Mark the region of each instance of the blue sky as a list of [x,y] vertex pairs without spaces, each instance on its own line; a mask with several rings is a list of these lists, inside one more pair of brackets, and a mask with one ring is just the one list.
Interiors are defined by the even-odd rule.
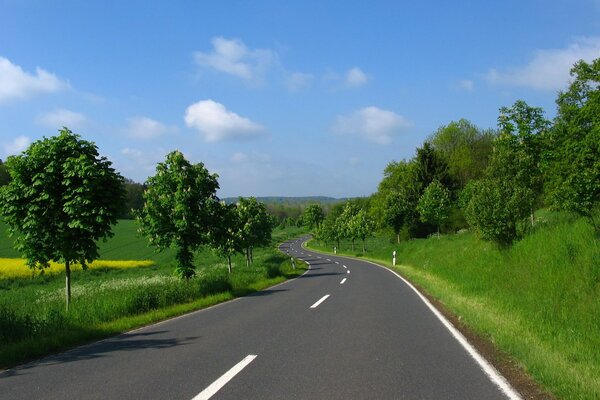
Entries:
[[550,118],[554,115],[556,93],[567,86],[569,68],[576,60],[600,58],[600,0],[475,2],[415,1],[248,1],[56,1],[0,0],[0,159],[23,150],[30,142],[55,133],[63,124],[95,143],[124,176],[141,182],[153,174],[155,165],[171,150],[180,149],[192,162],[203,162],[210,171],[220,174],[220,196],[304,195],[361,196],[375,192],[387,162],[411,157],[427,136],[450,121],[466,118],[483,128],[495,127],[498,109],[520,99],[544,108]]

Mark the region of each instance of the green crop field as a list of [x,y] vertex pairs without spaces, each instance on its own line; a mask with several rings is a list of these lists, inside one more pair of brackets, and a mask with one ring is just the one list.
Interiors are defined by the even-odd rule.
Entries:
[[[416,239],[396,244],[393,237],[377,236],[366,240],[367,254],[361,254],[361,243],[357,241],[356,252],[350,252],[350,243],[343,243],[340,253],[372,259],[391,268],[393,250],[397,250],[397,271],[414,282],[443,303],[467,324],[513,357],[542,385],[560,398],[569,399],[592,399],[600,393],[600,283],[600,246],[592,228],[585,220],[563,213],[540,212],[540,221],[534,231],[508,249],[503,250],[491,243],[479,240],[471,233],[445,235],[439,238]],[[332,246],[322,246],[312,240],[311,248],[330,251]]]
[[[172,250],[157,254],[147,246],[146,238],[138,238],[134,221],[123,220],[114,228],[115,236],[105,243],[100,244],[100,257],[107,260],[153,260],[152,266],[132,268],[96,268],[74,271],[72,277],[72,303],[68,314],[65,310],[64,287],[64,274],[40,274],[26,278],[0,279],[0,368],[72,346],[223,301],[261,289],[302,273],[303,269],[291,270],[288,258],[276,250],[277,243],[305,232],[300,228],[274,229],[272,246],[254,250],[254,264],[247,267],[243,255],[233,257],[233,272],[228,274],[225,260],[219,258],[209,249],[200,250],[195,257],[197,276],[189,281],[179,279],[174,273],[175,264]],[[20,256],[12,248],[2,225],[0,259]]]

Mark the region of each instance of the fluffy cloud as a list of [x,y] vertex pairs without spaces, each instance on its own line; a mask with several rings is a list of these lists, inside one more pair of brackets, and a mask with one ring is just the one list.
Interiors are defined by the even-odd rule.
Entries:
[[224,105],[209,99],[197,102],[191,105],[186,109],[185,116],[185,122],[187,126],[198,130],[207,142],[215,142],[230,139],[237,139],[248,138],[256,136],[263,130],[262,126],[246,118],[226,109]]
[[393,136],[398,134],[413,126],[412,122],[408,121],[406,118],[391,111],[385,110],[372,106],[353,111],[351,114],[338,116],[332,128],[335,133],[347,135],[354,135],[379,144],[390,144]]
[[312,84],[314,77],[312,74],[306,73],[297,72],[289,75],[286,81],[286,85],[291,92],[296,92],[301,90]]
[[471,80],[462,80],[460,81],[459,81],[458,85],[460,89],[468,92],[472,92],[474,89],[474,82]]
[[36,118],[36,122],[41,125],[53,129],[59,129],[63,127],[67,127],[73,129],[81,128],[86,120],[85,115],[66,109],[57,109],[41,114]]
[[26,72],[19,66],[12,63],[6,58],[0,56],[0,102],[16,99],[24,99],[38,93],[48,93],[58,91],[68,86],[65,82],[63,82],[54,75],[38,67],[35,74],[31,74]]
[[161,136],[167,133],[175,131],[175,127],[169,127],[157,121],[147,117],[134,117],[128,119],[128,123],[124,131],[129,137],[140,139],[149,139]]
[[4,152],[5,156],[14,155],[18,154],[27,149],[27,148],[31,143],[31,138],[24,136],[18,136],[10,142],[5,142],[2,147]]
[[565,89],[568,84],[570,77],[569,72],[574,63],[581,59],[589,62],[596,58],[600,57],[600,37],[579,38],[564,49],[557,49],[537,50],[530,62],[523,66],[511,68],[501,71],[491,68],[485,76],[486,80],[493,84],[528,87],[540,90],[558,90]]
[[212,39],[213,50],[210,52],[195,52],[194,57],[195,61],[199,66],[211,68],[216,70],[242,79],[248,82],[255,83],[260,83],[268,70],[276,61],[277,57],[273,51],[266,49],[250,49],[241,41],[237,39],[226,39],[222,37],[216,37]]
[[368,82],[368,77],[359,67],[354,67],[346,72],[345,78],[345,82],[347,86],[354,87],[362,86]]

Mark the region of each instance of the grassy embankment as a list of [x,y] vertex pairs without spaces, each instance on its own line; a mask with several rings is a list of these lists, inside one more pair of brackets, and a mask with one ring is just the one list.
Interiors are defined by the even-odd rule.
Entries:
[[[398,266],[393,269],[418,285],[441,302],[477,333],[494,343],[497,348],[513,357],[541,386],[561,399],[600,399],[600,244],[591,227],[583,220],[567,214],[540,212],[540,222],[531,233],[508,249],[499,249],[495,245],[479,240],[471,233],[448,235],[438,238],[421,239],[395,244],[392,238],[382,235],[366,240],[367,254],[361,255],[361,243],[357,242],[356,251],[351,253],[349,243],[343,243],[338,253],[368,258],[391,268],[392,251],[396,250]],[[324,247],[312,241],[310,248],[331,252],[331,247]]]
[[[115,236],[107,242],[99,244],[101,259],[93,269],[73,271],[72,280],[72,304],[68,314],[64,308],[64,275],[57,272],[32,275],[21,260],[0,261],[0,367],[6,367],[27,360],[188,312],[260,290],[302,273],[304,269],[291,270],[288,258],[275,249],[278,242],[300,235],[303,231],[296,228],[276,229],[273,234],[273,246],[255,250],[254,264],[247,268],[243,256],[233,257],[233,273],[228,275],[226,261],[218,258],[208,249],[200,251],[196,256],[198,276],[188,282],[181,280],[174,275],[174,251],[166,251],[158,254],[148,247],[145,239],[136,237],[136,227],[133,221],[122,220],[114,229]],[[5,233],[5,226],[0,223],[0,258],[18,257]],[[132,267],[131,263],[116,260],[137,260],[138,267]]]

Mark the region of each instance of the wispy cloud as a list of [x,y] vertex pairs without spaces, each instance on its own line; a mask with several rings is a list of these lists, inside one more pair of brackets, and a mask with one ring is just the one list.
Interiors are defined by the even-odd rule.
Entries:
[[570,77],[569,73],[574,63],[582,59],[589,62],[596,58],[600,57],[600,37],[578,38],[565,48],[557,49],[547,49],[535,51],[530,61],[522,66],[507,68],[503,70],[492,68],[485,74],[485,79],[492,84],[527,87],[540,90],[556,90],[565,89],[568,84]]
[[458,87],[462,90],[464,91],[471,92],[474,90],[474,82],[471,80],[460,80],[458,83]]
[[388,144],[392,142],[393,136],[400,134],[414,125],[404,117],[391,111],[385,110],[373,106],[369,106],[355,111],[349,114],[338,116],[331,129],[336,133],[346,135],[352,135],[360,137],[366,140],[380,144]]
[[125,134],[132,138],[143,139],[149,139],[158,137],[168,133],[176,131],[176,127],[170,127],[150,118],[141,116],[142,117],[137,117],[129,118],[126,128],[124,130]]
[[0,103],[15,99],[25,99],[39,93],[47,93],[56,92],[67,87],[67,83],[60,80],[57,76],[38,67],[34,75],[25,71],[19,66],[14,64],[6,58],[0,56]]
[[66,109],[61,108],[41,114],[36,117],[36,123],[45,127],[52,129],[59,129],[63,127],[67,127],[71,129],[79,129],[86,123],[86,117],[82,114]]
[[229,110],[222,104],[209,99],[190,105],[186,110],[184,119],[187,126],[198,130],[203,137],[208,142],[214,142],[232,139],[243,139],[255,137],[261,133],[264,129],[262,126]]
[[201,67],[214,69],[214,70],[240,78],[249,83],[255,84],[262,83],[268,70],[276,63],[277,56],[274,51],[267,49],[249,49],[241,40],[235,39],[226,39],[222,37],[214,37],[211,42],[213,47],[212,51],[206,52],[196,52],[194,55],[195,62]]
[[27,149],[27,148],[31,143],[31,139],[26,136],[17,136],[11,141],[2,143],[2,149],[5,157],[10,155],[14,155],[18,154]]
[[365,85],[369,79],[367,75],[358,67],[354,67],[346,72],[345,77],[345,82],[347,86],[352,87],[357,87]]
[[302,90],[306,88],[311,85],[314,79],[314,75],[309,73],[294,72],[289,75],[286,80],[286,85],[289,91],[293,92],[297,92]]

